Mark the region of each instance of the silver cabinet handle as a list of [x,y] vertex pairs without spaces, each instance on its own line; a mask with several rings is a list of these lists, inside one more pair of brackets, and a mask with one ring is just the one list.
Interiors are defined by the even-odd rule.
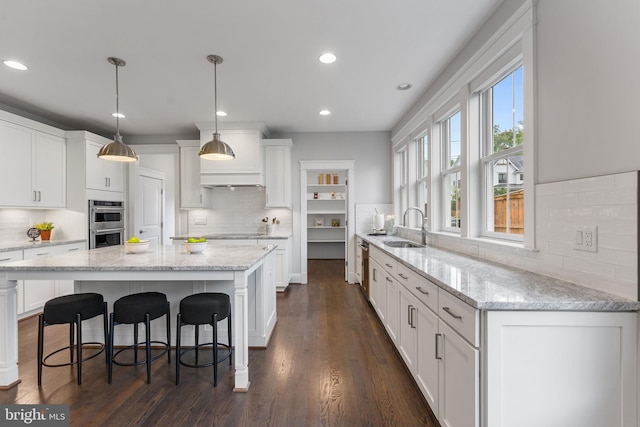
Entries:
[[105,179],[105,187],[108,187],[108,178],[107,177],[103,178]]
[[387,263],[385,263],[386,266],[390,268],[393,266]]
[[411,327],[412,325],[412,317],[411,315],[412,307],[413,306],[409,305],[406,307],[408,308],[407,315],[407,322]]
[[33,194],[33,200],[31,201],[36,202],[37,202],[37,193],[34,189]]
[[387,282],[392,282],[392,281],[387,275],[385,278]]
[[415,324],[415,320],[414,315],[417,310],[417,308],[415,307],[411,307],[410,312],[410,324],[411,328],[416,328]]
[[11,260],[11,258],[2,258],[4,259],[0,259],[0,262],[7,261]]
[[38,202],[42,201],[41,200],[41,191],[38,191]]
[[440,353],[440,340],[442,336],[442,334],[438,333],[436,334],[435,335],[435,359],[440,360],[442,359],[442,357]]
[[377,269],[375,268],[374,267],[372,271],[373,273],[373,281],[376,282],[377,280],[376,275]]
[[72,252],[70,251],[76,251],[80,249],[78,248],[71,248],[66,251]]
[[421,288],[423,287],[416,287],[417,290],[421,293],[428,296],[429,294],[429,292],[423,289]]
[[409,277],[401,273],[398,273],[399,276],[403,279],[407,280],[408,278]]
[[462,316],[457,315],[454,313],[453,313],[449,307],[443,307],[443,310],[447,313],[452,317],[455,319],[460,320],[462,319]]
[[42,256],[49,255],[49,253],[40,253],[36,254],[36,256]]

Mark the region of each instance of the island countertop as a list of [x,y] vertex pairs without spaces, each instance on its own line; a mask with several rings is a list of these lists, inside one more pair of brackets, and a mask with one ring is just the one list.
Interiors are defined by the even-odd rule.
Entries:
[[50,271],[65,271],[69,270],[78,271],[240,271],[247,270],[275,249],[275,245],[227,246],[220,246],[208,245],[203,253],[195,254],[188,254],[182,246],[151,246],[147,251],[140,253],[126,253],[124,245],[81,251],[7,263],[0,265],[0,272],[41,270],[46,269]]
[[361,238],[456,297],[475,308],[483,310],[589,311],[640,311],[640,302],[631,300],[557,279],[442,249],[430,246],[422,248],[393,248],[384,244],[384,240],[405,240],[389,236],[358,235]]

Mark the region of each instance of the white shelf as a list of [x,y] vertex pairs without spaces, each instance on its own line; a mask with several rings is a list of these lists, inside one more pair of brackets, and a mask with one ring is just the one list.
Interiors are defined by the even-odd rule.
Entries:
[[346,189],[346,185],[342,184],[308,184],[307,186],[308,190],[310,188],[314,188],[314,189],[318,188],[327,189],[329,188],[334,189],[342,189],[343,191]]
[[345,226],[314,226],[310,225],[306,228],[311,229],[338,229],[342,228],[343,229],[347,227]]
[[332,240],[327,239],[323,240],[308,240],[308,243],[345,243],[345,241],[344,239],[340,240]]
[[346,212],[343,210],[331,210],[327,209],[325,210],[321,210],[307,211],[307,215],[327,215],[331,214],[336,215],[344,215]]

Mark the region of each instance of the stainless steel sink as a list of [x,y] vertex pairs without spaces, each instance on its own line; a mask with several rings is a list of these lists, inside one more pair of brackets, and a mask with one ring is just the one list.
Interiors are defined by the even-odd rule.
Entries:
[[397,240],[387,240],[382,242],[387,246],[395,248],[422,248],[426,246],[420,244],[409,241]]

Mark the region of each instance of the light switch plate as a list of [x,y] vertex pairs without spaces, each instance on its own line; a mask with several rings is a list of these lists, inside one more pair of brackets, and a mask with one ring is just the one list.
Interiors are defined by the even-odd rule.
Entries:
[[574,240],[574,250],[586,251],[591,252],[597,252],[597,226],[578,226],[575,233]]

